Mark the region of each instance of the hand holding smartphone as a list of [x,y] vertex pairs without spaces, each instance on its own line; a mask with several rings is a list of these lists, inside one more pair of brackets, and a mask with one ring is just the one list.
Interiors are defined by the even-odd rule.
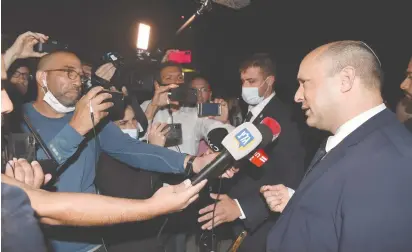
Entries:
[[222,112],[222,108],[220,103],[201,103],[199,104],[198,105],[198,117],[219,116],[220,116]]

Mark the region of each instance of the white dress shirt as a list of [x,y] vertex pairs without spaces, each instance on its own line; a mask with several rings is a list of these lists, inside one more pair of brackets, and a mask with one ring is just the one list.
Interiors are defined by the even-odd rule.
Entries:
[[338,128],[335,135],[329,137],[326,144],[325,150],[327,153],[339,144],[345,138],[363,124],[371,118],[382,111],[387,108],[386,107],[383,103],[369,110],[362,113],[346,122]]
[[[170,147],[168,148],[175,151],[179,151],[192,155],[196,155],[199,147],[199,143],[202,139],[206,139],[208,134],[212,129],[219,128],[226,128],[230,132],[235,128],[229,124],[223,124],[222,122],[205,117],[200,119],[197,114],[197,108],[187,107],[182,107],[177,111],[173,112],[171,117],[168,108],[159,109],[152,120],[148,122],[149,124],[158,122],[172,124],[172,115],[173,117],[173,123],[180,123],[182,126],[182,143],[179,147],[179,149],[175,146]],[[145,111],[151,102],[151,100],[142,103],[141,106],[142,110]]]

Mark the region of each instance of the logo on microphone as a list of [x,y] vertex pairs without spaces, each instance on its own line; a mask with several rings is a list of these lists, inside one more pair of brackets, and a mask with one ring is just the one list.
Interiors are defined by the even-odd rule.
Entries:
[[248,145],[253,142],[254,138],[253,136],[249,131],[249,130],[245,128],[235,135],[235,137],[239,144],[239,148],[244,148]]

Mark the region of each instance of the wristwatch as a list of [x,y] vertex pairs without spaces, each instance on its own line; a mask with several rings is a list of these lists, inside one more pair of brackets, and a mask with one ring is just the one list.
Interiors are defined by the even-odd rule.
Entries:
[[186,169],[186,177],[189,177],[193,172],[193,163],[196,157],[197,156],[191,156],[187,162]]

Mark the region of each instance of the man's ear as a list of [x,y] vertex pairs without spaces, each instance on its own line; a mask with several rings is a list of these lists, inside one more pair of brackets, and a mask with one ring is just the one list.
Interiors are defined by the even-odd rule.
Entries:
[[273,89],[274,84],[276,79],[275,76],[272,75],[267,77],[268,85],[270,85]]
[[348,67],[343,68],[340,73],[340,83],[341,81],[340,91],[343,93],[347,92],[351,90],[354,84],[356,76],[356,69],[350,66],[346,66]]
[[42,71],[37,71],[35,76],[36,80],[36,81],[41,87],[45,86],[46,77],[46,73]]

